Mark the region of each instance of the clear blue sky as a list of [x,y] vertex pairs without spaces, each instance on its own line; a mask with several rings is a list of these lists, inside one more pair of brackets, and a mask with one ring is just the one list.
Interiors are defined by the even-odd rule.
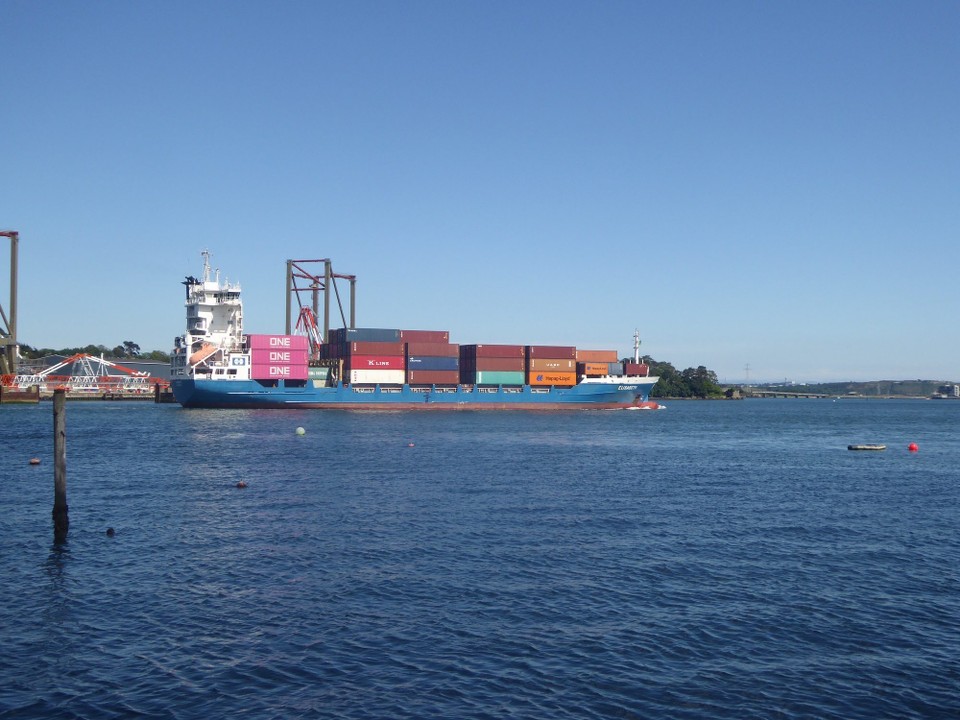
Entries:
[[[143,350],[169,349],[184,325],[182,278],[200,272],[202,248],[211,250],[215,267],[243,286],[248,332],[282,332],[285,260],[331,257],[338,272],[358,275],[358,325],[449,330],[454,343],[566,344],[631,352],[633,329],[640,329],[644,352],[682,368],[705,365],[725,381],[753,380],[960,379],[958,240],[960,224],[960,2],[419,2],[47,2],[0,0],[0,149],[0,228],[20,231],[19,340],[43,348],[136,341]],[[8,306],[6,247],[0,248],[0,305]]]

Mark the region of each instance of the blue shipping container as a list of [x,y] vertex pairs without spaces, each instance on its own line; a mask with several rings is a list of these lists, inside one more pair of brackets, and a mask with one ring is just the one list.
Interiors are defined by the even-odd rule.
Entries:
[[407,367],[409,370],[426,371],[440,371],[459,370],[459,357],[419,356],[410,356],[407,360]]
[[345,343],[360,342],[398,342],[401,340],[400,329],[372,328],[338,328],[330,331],[331,342],[336,343],[341,342]]

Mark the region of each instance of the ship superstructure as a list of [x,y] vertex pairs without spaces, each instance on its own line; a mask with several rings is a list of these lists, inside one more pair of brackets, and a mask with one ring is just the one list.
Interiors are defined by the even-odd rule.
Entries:
[[211,278],[210,252],[205,250],[202,254],[204,263],[201,277],[188,276],[182,283],[185,287],[186,329],[183,335],[176,338],[171,364],[171,379],[201,376],[225,375],[228,368],[234,369],[230,376],[250,379],[249,368],[245,361],[243,321],[243,312],[240,284],[221,281],[218,269]]

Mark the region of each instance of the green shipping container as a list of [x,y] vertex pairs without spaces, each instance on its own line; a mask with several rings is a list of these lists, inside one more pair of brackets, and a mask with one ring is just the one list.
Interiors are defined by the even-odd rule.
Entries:
[[326,380],[328,378],[331,368],[327,367],[308,367],[308,379]]
[[521,371],[476,371],[475,376],[474,384],[481,385],[523,385],[525,382],[525,373]]

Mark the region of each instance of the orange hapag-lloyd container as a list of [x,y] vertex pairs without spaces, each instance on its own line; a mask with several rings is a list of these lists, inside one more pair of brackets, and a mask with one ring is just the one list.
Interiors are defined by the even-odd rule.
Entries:
[[604,376],[610,374],[610,365],[606,362],[585,362],[577,364],[582,367],[581,373],[588,376]]
[[532,386],[551,386],[555,385],[564,386],[572,386],[576,384],[576,372],[532,371],[528,373],[528,384]]

